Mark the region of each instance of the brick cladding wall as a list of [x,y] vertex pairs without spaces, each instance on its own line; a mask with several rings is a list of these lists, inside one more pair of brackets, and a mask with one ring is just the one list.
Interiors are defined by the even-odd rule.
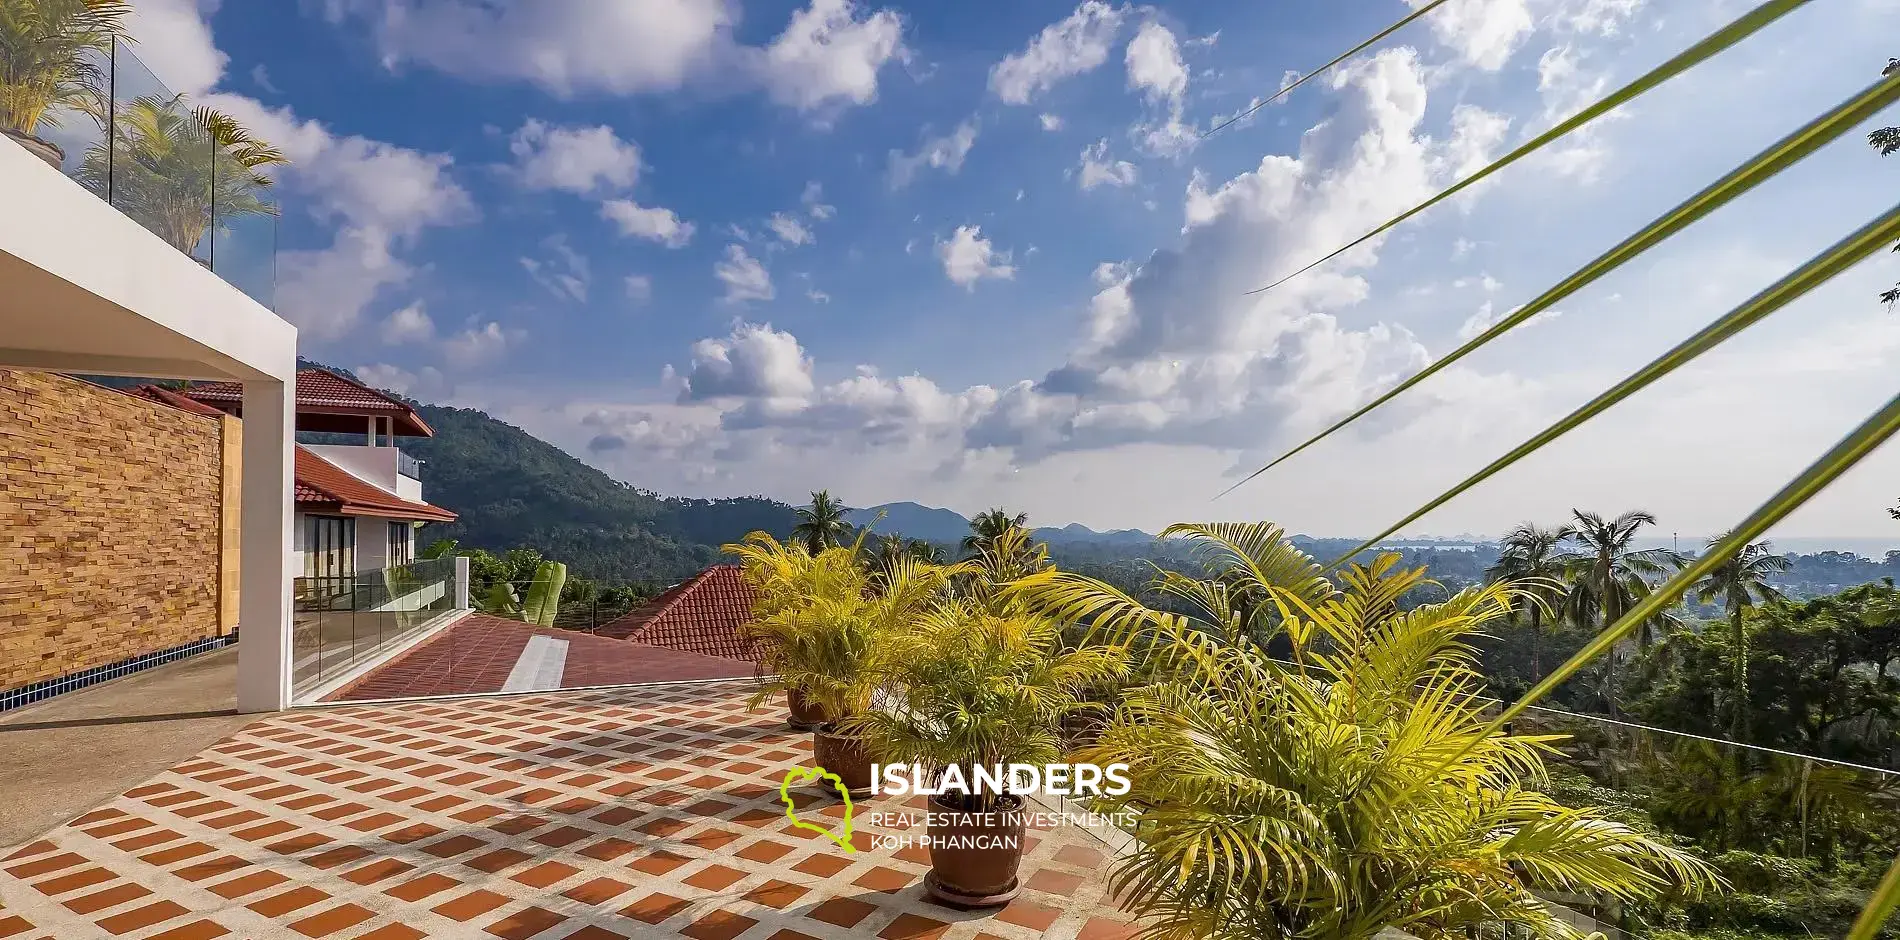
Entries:
[[219,634],[221,423],[58,375],[0,370],[0,691],[180,645]]

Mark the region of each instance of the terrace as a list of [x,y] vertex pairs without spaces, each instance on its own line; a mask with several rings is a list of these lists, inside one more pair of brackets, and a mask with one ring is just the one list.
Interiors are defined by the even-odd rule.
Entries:
[[[920,801],[872,798],[857,805],[853,852],[788,821],[777,788],[788,768],[811,762],[811,738],[785,729],[782,707],[748,711],[749,681],[717,681],[296,711],[267,717],[97,808],[0,857],[0,937],[343,937],[382,940],[428,937],[574,938],[578,940],[678,936],[699,940],[833,938],[1116,938],[1133,931],[1108,897],[1103,869],[1112,852],[1094,833],[1072,826],[1035,832],[1025,840],[1022,895],[998,912],[963,912],[925,901],[921,884],[928,852],[879,838],[903,835],[866,814],[920,812]],[[809,789],[794,792],[796,807],[822,823],[839,821],[843,804]]]

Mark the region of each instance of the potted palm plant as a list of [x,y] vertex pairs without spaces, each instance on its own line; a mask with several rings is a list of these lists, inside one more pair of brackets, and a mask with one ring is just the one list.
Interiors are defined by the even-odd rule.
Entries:
[[784,693],[788,709],[788,725],[795,731],[812,731],[830,720],[825,708],[805,688],[810,676],[823,670],[812,668],[818,652],[813,648],[808,623],[793,612],[816,597],[861,592],[854,563],[843,553],[813,555],[798,541],[782,542],[763,531],[754,531],[741,542],[724,545],[723,550],[740,558],[743,576],[755,594],[751,620],[740,629],[743,636],[757,645],[766,680],[751,704],[756,707],[775,694]]
[[[1015,585],[1011,594],[1034,610],[1066,612],[1104,638],[1144,638],[1148,683],[1128,690],[1107,726],[1076,760],[1128,764],[1132,788],[1101,808],[1135,813],[1135,844],[1115,871],[1112,888],[1130,910],[1152,919],[1152,937],[1315,936],[1370,939],[1388,928],[1427,938],[1472,936],[1505,925],[1530,938],[1574,937],[1576,932],[1542,898],[1556,894],[1595,894],[1622,902],[1691,897],[1722,884],[1710,865],[1593,810],[1568,808],[1539,790],[1559,736],[1491,732],[1483,681],[1469,640],[1527,598],[1507,583],[1468,588],[1439,603],[1401,610],[1398,599],[1426,583],[1423,570],[1400,571],[1395,554],[1346,570],[1337,586],[1270,525],[1171,526],[1205,548],[1206,577],[1172,576],[1165,593],[1187,602],[1195,616],[1150,609],[1107,584],[1070,573],[1047,572]],[[1291,642],[1290,662],[1267,654],[1268,636]]]
[[132,10],[131,4],[122,0],[0,0],[0,132],[58,169],[65,159],[60,147],[35,135],[41,127],[58,126],[62,112],[90,110],[87,103],[105,86],[104,73],[115,40],[123,35],[125,18]]
[[[1061,755],[1060,723],[1065,716],[1093,707],[1085,698],[1086,692],[1120,675],[1124,664],[1119,650],[1106,645],[1077,650],[1062,646],[1060,624],[1052,619],[961,598],[941,600],[920,616],[914,630],[891,639],[877,662],[878,681],[893,697],[886,707],[860,713],[847,724],[861,735],[869,753],[881,762],[910,764],[915,772],[934,779],[953,766],[964,781],[974,780],[977,768],[1050,763]],[[1018,891],[1017,871],[1022,853],[1024,794],[977,791],[942,793],[931,797],[929,827],[932,870],[924,882],[931,897],[957,907],[986,907],[1007,903]]]
[[168,97],[143,97],[115,109],[107,139],[89,148],[75,177],[126,214],[185,254],[194,254],[207,231],[242,216],[275,215],[278,209],[262,195],[273,183],[262,169],[289,162],[281,152],[254,137],[233,118],[209,107],[187,108],[183,95]]

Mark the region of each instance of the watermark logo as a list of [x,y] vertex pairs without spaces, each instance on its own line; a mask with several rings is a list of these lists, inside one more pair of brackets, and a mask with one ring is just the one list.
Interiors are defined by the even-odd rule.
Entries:
[[[853,806],[851,797],[841,778],[836,774],[825,771],[821,766],[816,768],[795,766],[787,771],[780,784],[780,799],[785,808],[786,816],[795,828],[810,830],[836,843],[848,853],[856,853],[858,848],[852,843],[853,823]],[[791,787],[815,780],[821,780],[832,785],[843,799],[843,819],[841,829],[835,833],[831,828],[804,821],[798,815],[790,794]]]
[[934,775],[915,764],[894,763],[872,765],[872,793],[892,796],[957,794],[964,795],[1016,795],[1037,794],[1065,797],[1123,796],[1131,790],[1127,763],[1117,763],[1104,766],[1089,763],[1036,765],[1019,763],[974,766],[968,773],[960,766],[950,764]]

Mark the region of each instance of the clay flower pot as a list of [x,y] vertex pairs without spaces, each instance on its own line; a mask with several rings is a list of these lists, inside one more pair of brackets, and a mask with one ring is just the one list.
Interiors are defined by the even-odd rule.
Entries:
[[811,731],[826,723],[829,719],[823,706],[806,698],[802,692],[795,688],[787,691],[787,700],[789,713],[788,724],[795,731]]
[[872,791],[872,761],[859,739],[842,735],[835,723],[826,723],[814,732],[814,762],[825,771],[836,774],[853,799],[869,796]]
[[57,145],[32,135],[22,133],[9,129],[4,129],[5,136],[18,144],[56,169],[63,169],[64,153]]
[[1002,796],[992,810],[985,812],[965,811],[942,795],[932,796],[929,805],[929,833],[932,868],[924,880],[928,896],[951,907],[976,908],[1000,906],[1012,900],[1019,890],[1018,871],[1022,856],[1025,825],[1024,800],[1016,796]]

